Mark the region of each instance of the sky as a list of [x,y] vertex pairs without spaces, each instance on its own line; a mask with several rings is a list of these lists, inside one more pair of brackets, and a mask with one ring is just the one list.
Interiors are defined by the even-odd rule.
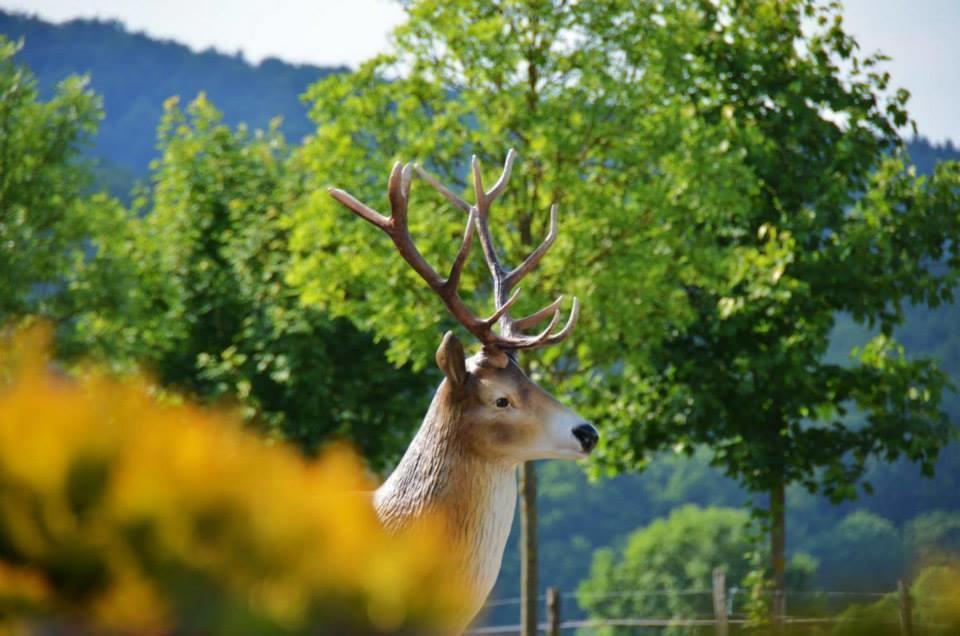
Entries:
[[[198,50],[213,47],[230,54],[240,51],[253,63],[270,56],[293,62],[356,67],[363,60],[387,49],[387,33],[405,17],[397,2],[381,0],[0,0],[0,8],[24,11],[58,23],[80,16],[119,19],[130,29],[154,36],[176,40]],[[882,51],[893,58],[887,67],[893,78],[893,85],[907,88],[912,95],[910,110],[917,122],[920,133],[939,143],[948,139],[960,143],[960,0],[845,0],[847,28],[860,42],[863,52]]]

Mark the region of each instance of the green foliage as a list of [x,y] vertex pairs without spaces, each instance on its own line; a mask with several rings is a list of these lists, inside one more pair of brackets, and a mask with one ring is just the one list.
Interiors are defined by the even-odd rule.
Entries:
[[[495,207],[492,225],[508,262],[518,262],[546,232],[548,206],[559,204],[561,236],[524,289],[518,315],[566,291],[589,300],[576,335],[576,349],[560,347],[544,352],[534,372],[563,391],[595,389],[605,411],[632,416],[631,396],[616,379],[587,374],[621,367],[625,385],[635,380],[651,342],[661,339],[669,324],[693,318],[682,290],[684,283],[715,270],[713,250],[698,229],[712,226],[714,216],[734,215],[744,208],[752,180],[740,165],[741,155],[724,144],[730,121],[706,122],[678,96],[666,93],[655,65],[644,71],[645,81],[637,81],[646,29],[615,37],[618,7],[606,3],[484,2],[410,2],[410,20],[394,34],[395,54],[374,59],[349,76],[333,76],[312,87],[307,96],[318,131],[298,156],[317,183],[332,183],[383,210],[385,178],[394,159],[418,160],[456,191],[468,191],[464,175],[470,153],[482,159],[489,180],[511,146],[521,157],[507,191]],[[291,280],[302,288],[305,303],[344,315],[388,340],[393,361],[426,365],[439,330],[449,323],[439,304],[377,234],[347,214],[320,189],[294,212],[294,245],[301,250]],[[410,226],[425,256],[435,264],[450,262],[465,219],[426,187],[414,186]],[[467,297],[487,291],[486,275],[475,260],[462,285]]]
[[[324,318],[326,307],[386,335],[395,358],[428,365],[443,309],[395,259],[388,241],[328,202],[322,186],[335,183],[380,203],[390,161],[420,159],[461,191],[470,152],[486,160],[488,179],[510,144],[522,151],[508,199],[494,210],[494,230],[514,259],[540,236],[550,201],[560,201],[561,239],[522,292],[529,306],[563,290],[578,293],[587,305],[572,348],[544,353],[538,371],[602,421],[609,469],[649,466],[647,473],[589,486],[570,464],[542,465],[544,581],[570,588],[594,550],[689,499],[703,505],[740,505],[743,495],[699,458],[654,459],[647,445],[692,452],[695,437],[724,440],[720,468],[736,461],[752,470],[768,457],[769,423],[753,417],[731,438],[729,420],[763,411],[762,390],[783,397],[803,388],[808,324],[833,321],[827,360],[843,370],[862,364],[847,353],[882,333],[883,319],[850,335],[854,297],[931,281],[908,264],[918,247],[930,246],[949,215],[950,166],[933,177],[933,162],[957,156],[954,148],[912,143],[909,151],[926,181],[902,172],[880,174],[850,198],[871,190],[843,227],[867,228],[830,252],[816,241],[819,222],[837,207],[829,194],[873,171],[876,154],[855,155],[871,127],[843,136],[844,111],[869,107],[869,78],[849,92],[849,104],[832,120],[817,121],[803,94],[836,90],[827,59],[796,58],[787,43],[796,33],[795,4],[742,3],[734,16],[705,2],[639,7],[633,21],[616,18],[627,2],[545,11],[542,4],[410,3],[420,22],[405,28],[396,64],[381,58],[352,78],[340,77],[314,89],[310,102],[324,125],[293,165],[275,159],[272,168],[237,167],[236,150],[258,156],[252,134],[221,153],[225,163],[177,158],[177,170],[234,174],[210,197],[198,194],[211,180],[191,180],[190,195],[169,195],[200,211],[252,196],[259,203],[241,206],[236,232],[261,245],[290,230],[284,222],[263,222],[262,209],[284,210],[307,189],[318,190],[293,206],[298,249],[295,279],[309,293],[310,311],[254,282],[262,265],[269,280],[282,280],[291,260],[287,253],[259,261],[231,236],[228,263],[208,279],[226,294],[222,307],[256,307],[247,326],[204,347],[186,339],[193,319],[173,306],[196,294],[177,285],[208,280],[176,268],[198,239],[135,218],[157,207],[147,189],[131,214],[108,198],[75,199],[87,229],[29,236],[33,249],[6,255],[14,266],[49,260],[39,271],[42,294],[25,294],[30,309],[80,317],[81,339],[64,326],[72,353],[91,346],[121,367],[142,356],[168,382],[211,397],[243,393],[248,414],[312,446],[324,430],[398,450],[420,415],[431,378],[405,376],[380,386],[387,398],[401,392],[391,420],[379,420],[362,386],[370,378],[389,378],[379,350],[345,321]],[[229,109],[224,120],[265,126],[270,116],[283,115],[289,138],[309,129],[293,95],[322,71],[270,61],[254,68],[240,59],[129,35],[116,24],[80,21],[58,26],[3,14],[0,32],[27,34],[26,49],[16,55],[38,74],[40,94],[57,101],[56,81],[69,73],[91,71],[110,108],[96,150],[140,175],[155,152],[153,131],[166,96],[206,90]],[[940,458],[937,480],[921,481],[908,459],[867,461],[865,476],[877,492],[861,504],[900,525],[920,511],[957,502],[960,451],[954,444]],[[910,352],[934,356],[957,378],[956,310],[947,305],[932,310],[903,303],[905,323],[891,332]],[[432,263],[449,264],[464,220],[417,184],[412,219]],[[841,459],[852,467],[806,474],[835,483],[832,495],[850,496],[859,453],[908,442],[892,420],[872,446],[868,419],[834,394],[853,415],[832,417],[860,447]],[[793,491],[790,543],[809,550],[844,512]],[[16,196],[81,192],[86,178],[73,148],[66,163],[30,176],[46,186],[17,188]],[[79,246],[84,231],[99,237],[95,261],[76,264],[69,295],[56,294],[66,263],[49,240]],[[818,409],[788,429],[795,460],[840,428],[815,423]],[[851,299],[846,314],[789,301],[790,297],[831,287]],[[911,456],[927,455],[921,422],[911,419]],[[222,188],[252,174],[255,184],[233,197]],[[433,55],[409,77],[396,75],[425,50]],[[271,374],[286,367],[309,379],[274,382]],[[485,272],[468,271],[467,287],[482,293]],[[509,549],[501,595],[514,595]],[[814,390],[829,385],[818,366],[806,380]],[[629,86],[617,87],[630,62],[639,72]],[[771,282],[781,263],[789,298]],[[882,408],[887,397],[871,388],[864,400]],[[765,222],[778,233],[775,241],[756,238]],[[718,330],[687,330],[701,315]],[[956,397],[946,395],[943,404],[956,420]],[[693,394],[720,396],[723,402],[694,402]],[[875,377],[918,372],[902,365]],[[873,228],[887,228],[876,245],[867,241]],[[259,365],[271,355],[287,355],[286,363]],[[927,209],[927,229],[909,220]],[[565,27],[587,36],[557,39]],[[265,316],[283,315],[278,327],[268,327]],[[715,289],[718,279],[733,290],[722,295]],[[765,354],[775,361],[750,371]],[[719,320],[722,298],[732,314]],[[825,444],[821,458],[840,448]],[[8,287],[23,278],[3,275]],[[497,21],[513,31],[496,34]],[[532,92],[528,67],[537,69]],[[891,400],[885,407],[915,407]],[[496,221],[513,222],[508,233]]]
[[668,518],[658,520],[630,535],[622,551],[609,548],[599,550],[595,553],[589,578],[583,581],[578,590],[578,601],[594,618],[643,617],[689,617],[711,612],[712,571],[715,567],[724,567],[730,585],[736,585],[748,572],[746,535],[749,513],[732,509],[685,506],[673,511]]
[[0,199],[0,324],[26,312],[59,315],[63,278],[70,252],[81,249],[87,223],[97,212],[98,202],[92,202],[83,195],[90,180],[79,156],[83,146],[94,132],[101,113],[100,100],[89,90],[85,79],[73,76],[60,83],[52,97],[46,101],[40,100],[35,78],[29,70],[12,61],[20,46],[0,37]]
[[[940,405],[948,381],[932,360],[910,357],[891,334],[903,321],[906,304],[934,306],[951,300],[960,258],[959,165],[942,163],[931,177],[918,177],[905,167],[899,130],[909,123],[906,92],[891,89],[879,55],[860,56],[835,3],[691,0],[671,3],[441,2],[407,2],[410,20],[394,34],[394,52],[365,64],[355,75],[327,78],[307,94],[318,130],[299,156],[306,169],[382,209],[387,168],[394,159],[418,159],[457,190],[468,190],[461,176],[467,155],[475,153],[490,167],[513,145],[523,158],[494,222],[516,230],[500,239],[509,261],[516,261],[542,232],[549,203],[567,211],[555,252],[525,291],[531,301],[567,290],[589,299],[573,352],[548,351],[533,369],[600,422],[604,434],[597,465],[611,472],[643,468],[657,449],[711,447],[715,465],[753,491],[766,492],[794,481],[835,501],[853,498],[872,457],[888,462],[904,456],[928,473],[952,433]],[[445,315],[377,233],[347,216],[320,191],[293,213],[294,244],[300,251],[292,276],[307,303],[349,316],[389,341],[392,359],[424,365]],[[432,263],[449,263],[463,221],[433,194],[414,188],[413,229]],[[841,364],[826,360],[831,333],[841,311],[879,332]],[[466,279],[467,292],[483,291],[476,271]]]
[[206,399],[239,400],[247,417],[308,450],[331,438],[350,438],[378,468],[400,451],[426,397],[428,379],[385,364],[382,351],[345,321],[329,319],[316,310],[302,307],[283,281],[289,259],[283,209],[300,194],[303,183],[289,167],[287,147],[275,124],[265,132],[249,133],[243,126],[233,131],[203,95],[183,110],[171,100],[160,126],[161,159],[155,164],[152,190],[145,192],[130,215],[122,215],[95,236],[96,256],[78,264],[72,290],[81,315],[72,344],[80,350],[92,347],[100,357],[117,362],[139,362],[155,373],[161,382]]
[[[837,7],[795,2],[736,4],[691,3],[682,10],[664,10],[665,29],[687,26],[690,63],[669,77],[671,87],[692,92],[701,115],[708,119],[732,118],[730,147],[744,152],[744,162],[761,184],[747,211],[717,235],[729,249],[742,252],[719,285],[706,280],[685,290],[698,318],[669,335],[653,352],[654,373],[645,379],[650,390],[639,396],[642,418],[627,419],[605,447],[601,460],[617,470],[637,466],[635,449],[681,442],[710,444],[717,464],[752,490],[767,491],[781,483],[796,481],[835,500],[850,498],[872,455],[889,462],[904,454],[930,471],[939,450],[950,438],[950,429],[938,407],[946,379],[931,360],[909,359],[889,334],[902,322],[904,302],[934,305],[951,298],[957,262],[958,204],[956,190],[960,167],[943,163],[932,178],[917,178],[903,168],[896,129],[907,121],[903,91],[881,100],[890,79],[878,68],[880,57],[858,58],[853,40],[844,30]],[[836,313],[844,311],[882,331],[845,365],[824,361]],[[864,416],[855,423],[844,416],[855,405]],[[843,59],[850,72],[842,74],[836,61]],[[928,267],[941,258],[948,268]]]
[[[622,548],[601,548],[594,553],[590,574],[578,587],[578,601],[592,618],[692,618],[712,615],[712,572],[717,567],[725,569],[728,588],[743,587],[752,569],[750,515],[746,510],[688,505],[673,510],[668,517],[658,519],[628,536]],[[789,567],[791,590],[803,590],[817,568],[817,560],[803,553],[798,553]],[[633,633],[627,629],[607,628],[604,634]],[[684,628],[668,628],[668,633],[686,633]],[[744,602],[741,596],[737,606]]]

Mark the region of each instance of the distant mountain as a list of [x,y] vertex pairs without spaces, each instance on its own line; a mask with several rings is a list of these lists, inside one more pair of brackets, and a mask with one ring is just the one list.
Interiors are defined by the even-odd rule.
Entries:
[[[166,98],[176,95],[188,101],[204,90],[231,125],[244,122],[253,128],[265,128],[273,117],[283,117],[282,131],[295,143],[313,130],[299,97],[311,83],[331,74],[350,71],[345,67],[325,67],[290,64],[271,57],[254,66],[241,57],[209,49],[198,53],[181,44],[128,31],[122,22],[78,19],[57,25],[29,15],[0,11],[0,33],[13,40],[23,38],[26,44],[17,58],[36,74],[42,90],[49,93],[58,82],[70,74],[90,74],[92,87],[104,98],[106,117],[95,140],[95,156],[106,161],[100,179],[115,192],[121,191],[134,177],[145,177],[150,160],[155,156],[156,129]],[[935,145],[920,137],[908,145],[919,171],[929,173],[936,161],[960,157],[960,150],[951,143]]]
[[225,114],[226,120],[232,124],[244,122],[255,128],[265,128],[273,117],[282,115],[284,132],[291,141],[298,141],[313,129],[298,98],[310,84],[330,74],[347,71],[346,67],[324,67],[288,64],[277,59],[267,59],[257,65],[250,64],[240,56],[221,53],[211,49],[198,53],[181,44],[129,31],[118,21],[76,20],[57,25],[26,15],[0,11],[0,33],[12,40],[24,39],[25,46],[17,58],[36,74],[42,91],[48,94],[59,81],[71,74],[89,73],[93,89],[103,97],[106,115],[95,141],[95,155],[123,169],[119,178],[115,170],[109,177],[123,179],[122,172],[143,176],[156,152],[156,127],[160,119],[163,102],[175,94],[188,102],[203,90]]
[[942,161],[960,159],[960,148],[949,140],[942,144],[933,144],[921,136],[908,143],[908,147],[912,161],[916,166],[918,171],[923,174],[931,174],[936,164]]

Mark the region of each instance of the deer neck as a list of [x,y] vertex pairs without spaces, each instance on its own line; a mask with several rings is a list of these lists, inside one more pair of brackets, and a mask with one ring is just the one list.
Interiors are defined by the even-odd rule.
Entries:
[[440,513],[453,541],[463,548],[463,567],[468,578],[473,583],[481,604],[491,590],[500,568],[504,549],[513,521],[517,492],[514,464],[480,458],[466,449],[457,434],[461,412],[444,380],[438,390],[420,429],[395,470],[375,493],[374,502],[381,521],[388,530],[396,531],[428,512]]

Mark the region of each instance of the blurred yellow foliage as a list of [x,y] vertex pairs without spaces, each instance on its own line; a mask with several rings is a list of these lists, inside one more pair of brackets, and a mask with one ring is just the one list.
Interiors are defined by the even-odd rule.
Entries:
[[39,621],[79,624],[98,631],[131,633],[334,634],[443,633],[457,618],[466,599],[438,524],[425,523],[409,534],[391,536],[382,531],[365,492],[371,489],[358,458],[345,447],[334,448],[312,463],[290,449],[274,445],[241,430],[238,419],[188,405],[157,401],[143,380],[114,380],[92,370],[70,379],[50,371],[48,329],[33,327],[0,344],[0,620],[7,628]]
[[[910,588],[910,595],[912,603],[912,620],[916,633],[931,636],[954,636],[960,633],[960,560],[927,566],[919,571]],[[899,602],[897,593],[891,593],[872,604],[851,606],[841,616],[831,633],[835,636],[898,636],[902,633],[899,624]]]

